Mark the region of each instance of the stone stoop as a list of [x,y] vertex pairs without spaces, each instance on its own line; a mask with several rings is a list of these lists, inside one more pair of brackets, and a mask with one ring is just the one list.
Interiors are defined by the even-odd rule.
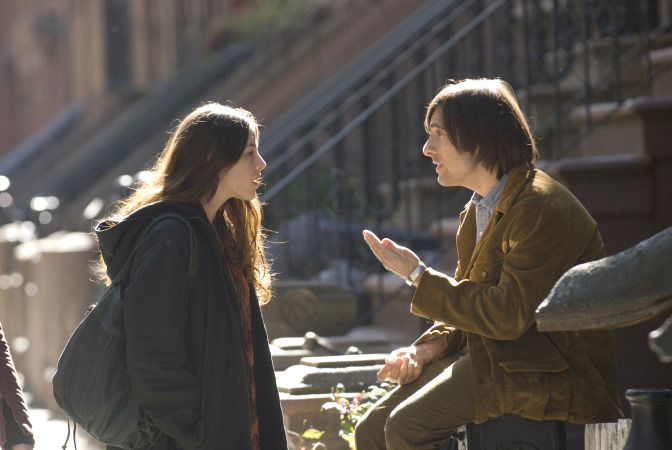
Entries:
[[[609,73],[613,68],[614,61],[613,61],[614,41],[610,38],[589,41],[589,50],[590,56],[588,66],[591,80],[597,80],[606,73]],[[627,86],[634,86],[641,81],[643,69],[646,63],[644,54],[623,62],[620,68],[620,79],[623,84]],[[630,51],[641,44],[641,37],[637,35],[619,35],[618,50],[621,58]],[[649,46],[655,50],[667,48],[672,44],[672,34],[664,33],[648,43]],[[576,73],[575,79],[577,88],[583,83],[584,75],[583,76],[584,67],[578,67]],[[612,88],[612,84],[608,80],[602,87],[605,91]]]
[[274,299],[269,303],[263,306],[262,311],[268,334],[270,339],[291,336],[301,336],[310,331],[323,335],[331,336],[346,334],[354,324],[357,313],[357,299],[349,289],[334,283],[309,280],[296,280],[294,281],[279,281],[274,284]]
[[302,364],[303,359],[309,357],[320,357],[330,356],[335,357],[362,354],[388,354],[393,350],[409,344],[408,340],[404,340],[396,333],[390,333],[374,328],[362,326],[353,329],[346,334],[337,336],[320,336],[310,331],[301,337],[284,337],[272,339],[270,345],[273,362],[276,372],[281,372],[294,365]]
[[314,428],[325,433],[319,440],[328,450],[349,449],[347,443],[337,435],[340,428],[340,413],[333,409],[322,410],[324,404],[333,401],[332,391],[338,384],[342,385],[346,393],[340,395],[350,400],[377,382],[376,374],[383,366],[388,353],[373,354],[303,357],[299,364],[290,367],[278,374],[277,382],[286,428],[291,441],[300,441],[290,445],[290,448],[301,448],[301,435],[309,428]]
[[665,70],[662,75],[655,79],[653,82],[651,91],[653,96],[672,96],[672,47],[667,47],[650,52],[651,63],[654,71],[661,70]]
[[[593,130],[579,145],[579,156],[617,155],[627,154],[632,155],[639,155],[655,153],[657,146],[668,147],[672,131],[669,125],[672,120],[672,95],[661,97],[640,97],[629,99],[619,106],[615,102],[595,104],[590,107],[590,119],[594,122],[607,118],[605,122]],[[571,115],[571,120],[577,124],[584,124],[588,119],[588,114],[585,108],[576,108]]]
[[303,35],[295,36],[288,47],[283,39],[277,39],[266,48],[253,55],[247,68],[237,73],[227,82],[213,87],[208,97],[229,99],[253,112],[260,119],[267,124],[280,117],[294,104],[304,98],[323,81],[356,59],[359,55],[389,32],[428,0],[410,2],[406,0],[366,1],[354,2],[347,0],[327,2],[332,15],[323,17],[317,28],[313,27]]
[[[545,165],[543,161],[538,165],[565,184],[574,193],[598,222],[608,254],[623,250],[667,227],[672,223],[672,210],[663,206],[669,204],[672,190],[672,179],[669,175],[672,164],[672,97],[641,97],[627,101],[616,115],[593,132],[584,143],[584,155],[576,158],[565,158]],[[630,129],[631,137],[623,133],[625,129]]]

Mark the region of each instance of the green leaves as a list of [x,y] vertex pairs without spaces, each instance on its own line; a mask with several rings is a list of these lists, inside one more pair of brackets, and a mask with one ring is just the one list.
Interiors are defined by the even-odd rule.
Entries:
[[320,431],[314,428],[310,428],[306,430],[303,432],[302,437],[309,439],[313,439],[317,440],[321,438],[324,433],[324,431]]
[[[390,392],[389,391],[394,387],[388,383],[382,383],[380,386],[376,385],[369,386],[367,390],[355,395],[345,393],[345,387],[340,383],[332,389],[332,401],[323,404],[321,410],[336,409],[340,412],[341,428],[338,435],[347,442],[351,449],[355,449],[354,436],[354,431],[355,427],[365,413],[377,402]],[[302,436],[313,439],[319,439],[324,432],[312,428],[308,428]]]

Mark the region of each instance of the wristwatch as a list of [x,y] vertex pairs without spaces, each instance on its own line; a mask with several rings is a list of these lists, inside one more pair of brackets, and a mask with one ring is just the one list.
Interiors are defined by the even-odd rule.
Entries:
[[425,264],[421,261],[417,267],[412,271],[406,280],[406,283],[410,286],[412,286],[414,282],[426,269],[426,268]]

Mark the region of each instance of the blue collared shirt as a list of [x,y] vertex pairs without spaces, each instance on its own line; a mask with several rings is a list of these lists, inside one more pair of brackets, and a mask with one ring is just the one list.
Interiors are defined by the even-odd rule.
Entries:
[[508,174],[504,174],[490,192],[484,197],[475,192],[473,194],[470,200],[474,203],[476,210],[476,242],[478,242],[484,231],[487,225],[487,223],[503,190]]

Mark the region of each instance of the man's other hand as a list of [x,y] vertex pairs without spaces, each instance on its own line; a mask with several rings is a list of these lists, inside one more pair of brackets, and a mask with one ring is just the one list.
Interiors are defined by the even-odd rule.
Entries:
[[377,377],[380,381],[388,381],[402,385],[411,383],[419,377],[423,369],[424,364],[417,354],[415,345],[394,350],[387,358],[385,366],[378,372]]

